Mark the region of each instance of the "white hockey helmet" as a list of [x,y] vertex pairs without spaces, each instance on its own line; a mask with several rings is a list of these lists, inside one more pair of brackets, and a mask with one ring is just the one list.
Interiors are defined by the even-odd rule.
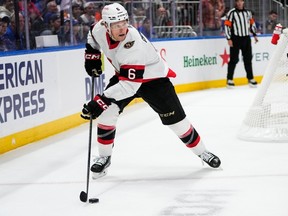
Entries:
[[127,10],[120,4],[118,3],[114,3],[105,6],[102,11],[102,18],[107,25],[107,26],[110,30],[110,27],[111,23],[119,22],[120,21],[127,20],[129,19]]

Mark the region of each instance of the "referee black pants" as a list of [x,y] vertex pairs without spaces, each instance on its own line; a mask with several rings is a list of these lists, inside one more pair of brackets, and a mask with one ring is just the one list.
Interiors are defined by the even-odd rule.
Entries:
[[250,36],[241,37],[237,36],[233,36],[232,39],[233,43],[233,47],[230,47],[230,60],[228,64],[228,68],[227,79],[232,80],[233,80],[234,73],[236,65],[239,61],[239,52],[241,49],[241,51],[243,58],[246,75],[247,79],[249,80],[254,78],[253,74],[252,63],[252,51],[251,40]]

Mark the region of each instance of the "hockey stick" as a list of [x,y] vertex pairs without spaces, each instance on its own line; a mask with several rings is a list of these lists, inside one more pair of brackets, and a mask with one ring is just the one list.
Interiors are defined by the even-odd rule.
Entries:
[[[91,114],[90,117],[89,134],[88,151],[87,169],[86,192],[81,190],[80,196],[80,200],[83,202],[87,202],[87,200],[90,202],[88,203],[95,203],[99,202],[99,199],[97,198],[90,198],[89,201],[88,198],[89,187],[90,177],[90,167],[91,149],[92,137],[92,133],[93,119]],[[92,80],[91,93],[91,100],[93,100],[94,96],[94,88],[95,78],[93,75],[91,79]]]

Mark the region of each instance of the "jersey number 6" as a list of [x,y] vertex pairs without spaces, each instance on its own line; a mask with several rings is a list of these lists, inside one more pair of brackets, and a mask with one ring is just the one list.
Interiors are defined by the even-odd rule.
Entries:
[[136,70],[132,68],[131,67],[128,71],[128,77],[130,80],[134,80],[136,77]]

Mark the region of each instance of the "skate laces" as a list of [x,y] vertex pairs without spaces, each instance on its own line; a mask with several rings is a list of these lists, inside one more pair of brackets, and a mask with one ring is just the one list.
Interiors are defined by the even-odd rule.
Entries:
[[200,157],[203,161],[210,162],[214,157],[215,156],[211,153],[207,151],[204,151],[200,156]]
[[217,156],[210,152],[206,150],[207,151],[205,151],[200,155],[199,156],[201,159],[203,166],[205,161],[210,167],[214,168],[218,168],[220,166],[221,162],[219,158]]
[[101,156],[103,157],[98,157],[94,158],[93,162],[94,160],[94,164],[103,165],[106,163],[109,157],[110,156]]

